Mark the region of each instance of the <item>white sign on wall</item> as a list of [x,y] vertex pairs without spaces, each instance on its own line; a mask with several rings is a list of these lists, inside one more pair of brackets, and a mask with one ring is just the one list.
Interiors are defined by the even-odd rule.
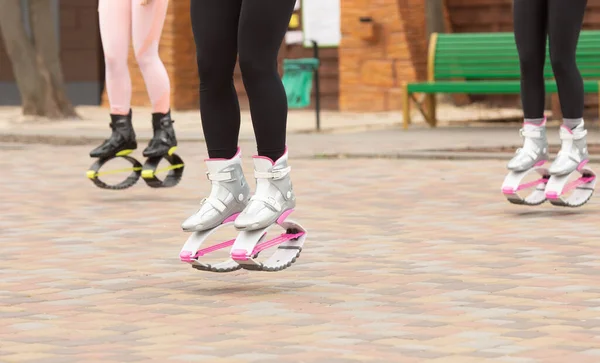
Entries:
[[330,47],[335,47],[339,46],[341,39],[340,8],[340,0],[302,0],[302,15],[304,38],[304,44],[308,47],[312,46],[311,40],[317,41],[319,46]]

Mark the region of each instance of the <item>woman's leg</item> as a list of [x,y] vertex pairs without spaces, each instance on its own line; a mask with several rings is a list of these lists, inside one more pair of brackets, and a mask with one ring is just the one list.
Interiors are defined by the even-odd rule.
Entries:
[[106,84],[111,113],[121,115],[128,115],[130,110],[131,94],[131,81],[128,66],[128,57],[131,35],[131,6],[130,1],[116,0],[99,0],[99,17],[100,32],[105,61]]
[[196,47],[198,70],[200,78],[200,97],[202,124],[210,159],[206,160],[208,172],[207,176],[211,183],[211,191],[209,196],[203,200],[198,210],[182,224],[182,229],[189,231],[198,231],[212,229],[227,220],[231,220],[246,207],[250,194],[250,189],[244,177],[241,165],[241,155],[238,149],[238,140],[240,124],[240,113],[236,91],[233,82],[233,75],[237,57],[237,40],[238,24],[242,0],[191,0],[191,18]]
[[286,145],[287,107],[287,97],[278,71],[277,62],[278,53],[288,27],[289,21],[294,8],[295,0],[243,0],[240,20],[239,37],[239,59],[244,85],[249,98],[250,108],[255,135],[257,142],[258,155],[276,160],[284,154]]
[[191,19],[196,48],[198,72],[200,79],[200,105],[203,129],[210,158],[232,158],[237,152],[240,123],[240,111],[237,95],[233,81],[233,75],[237,58],[237,41],[238,25],[242,0],[191,0]]
[[550,47],[550,54],[553,70],[557,84],[563,118],[563,124],[560,130],[561,148],[555,160],[549,169],[551,175],[564,175],[569,174],[589,159],[586,140],[586,132],[583,119],[584,101],[584,87],[582,78],[576,63],[576,51],[587,2],[586,0],[571,0],[567,2],[559,0],[548,0],[548,23]]
[[130,105],[131,101],[131,81],[127,62],[131,35],[131,2],[123,0],[100,0],[98,9],[99,15],[100,34],[104,53],[105,63],[106,86],[110,106],[112,134],[110,138],[90,152],[90,156],[102,158],[113,156],[120,151],[137,148],[135,137],[131,121]]
[[159,44],[166,15],[168,6],[168,0],[152,0],[146,5],[140,5],[138,0],[119,0],[125,2],[131,2],[132,12],[132,25],[133,41],[135,56],[145,82],[148,94],[152,104],[153,112],[166,114],[170,108],[170,83],[168,74],[164,65],[159,55]]
[[547,27],[546,20],[547,0],[514,0],[514,34],[520,62],[521,80],[521,99],[525,119],[522,131],[524,142],[523,147],[518,150],[516,154],[508,163],[508,170],[519,172],[527,170],[546,161],[548,157],[548,148],[546,136],[544,112],[545,100],[545,91],[544,68],[546,49]]
[[292,14],[295,0],[243,0],[240,22],[239,38],[240,66],[245,87],[249,97],[252,119],[257,143],[258,155],[254,159],[254,167],[257,184],[256,190],[247,206],[235,221],[235,226],[241,230],[257,230],[273,224],[284,214],[295,207],[296,200],[291,181],[286,146],[287,98],[277,67],[277,56]]
[[576,62],[576,52],[579,36],[582,26],[587,0],[571,0],[567,1],[555,0],[548,0],[548,27],[550,54],[554,74],[557,83],[563,117],[572,124],[570,128],[576,127],[583,117],[584,101],[584,92],[583,81]]
[[165,155],[177,145],[176,137],[170,113],[170,83],[169,76],[159,54],[159,44],[168,6],[168,0],[151,0],[147,5],[141,5],[139,0],[120,0],[129,2],[132,9],[132,28],[135,57],[140,68],[153,109],[152,119],[153,129],[153,137],[142,154],[146,157],[156,157]]
[[545,101],[544,68],[546,53],[547,25],[547,0],[514,0],[514,33],[520,61],[521,77],[521,95],[525,118],[529,121],[539,124],[543,121]]

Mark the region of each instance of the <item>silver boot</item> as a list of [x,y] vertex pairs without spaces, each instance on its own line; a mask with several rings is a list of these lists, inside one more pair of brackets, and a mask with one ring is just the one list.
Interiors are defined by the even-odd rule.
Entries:
[[565,126],[561,126],[560,130],[561,148],[555,160],[549,168],[549,173],[552,175],[564,175],[569,174],[576,170],[582,162],[588,161],[589,156],[586,139],[587,131],[584,127],[584,122],[582,121],[575,129],[571,130]]
[[548,144],[546,134],[545,122],[539,126],[533,124],[525,123],[520,131],[521,137],[524,137],[524,142],[523,147],[516,150],[516,154],[508,163],[507,168],[512,171],[519,172],[525,171],[542,164],[547,161],[549,157],[548,152]]
[[269,158],[257,156],[254,157],[254,171],[257,185],[255,194],[251,197],[247,206],[235,221],[235,227],[240,230],[258,230],[269,226],[275,223],[281,215],[295,207],[295,196],[293,190],[291,179],[289,174],[291,169],[287,164],[288,154],[287,149],[285,154],[275,162],[271,161]]
[[244,177],[241,162],[241,154],[238,149],[238,153],[231,159],[209,159],[205,161],[208,169],[207,178],[212,182],[212,187],[210,195],[202,200],[199,210],[182,223],[182,229],[188,232],[209,230],[221,224],[235,215],[243,211],[247,204],[250,196],[250,189]]

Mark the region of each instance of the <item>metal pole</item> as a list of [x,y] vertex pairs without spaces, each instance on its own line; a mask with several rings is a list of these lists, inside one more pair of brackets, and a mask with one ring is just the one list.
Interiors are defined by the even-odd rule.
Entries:
[[320,79],[319,70],[320,66],[319,54],[318,43],[312,39],[314,58],[319,59],[319,63],[317,67],[314,71],[315,77],[315,90],[316,100],[315,104],[316,112],[316,128],[319,132],[321,128],[320,125]]

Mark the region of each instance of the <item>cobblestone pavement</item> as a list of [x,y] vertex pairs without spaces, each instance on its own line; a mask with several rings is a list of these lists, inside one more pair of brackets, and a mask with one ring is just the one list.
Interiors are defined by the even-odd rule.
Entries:
[[[310,231],[301,259],[290,269],[277,273],[237,272],[225,274],[201,273],[178,261],[178,254],[187,236],[179,227],[208,189],[203,166],[203,144],[183,143],[180,152],[187,164],[183,182],[174,189],[152,190],[141,182],[127,191],[114,192],[97,189],[85,177],[90,147],[0,144],[2,176],[0,186],[0,362],[262,362],[348,363],[353,362],[509,362],[600,362],[600,238],[597,197],[580,210],[567,210],[545,205],[529,209],[508,205],[499,191],[505,171],[503,161],[428,161],[361,159],[338,160],[291,158],[292,174],[299,200],[295,218]],[[251,171],[247,152],[245,170]]]

